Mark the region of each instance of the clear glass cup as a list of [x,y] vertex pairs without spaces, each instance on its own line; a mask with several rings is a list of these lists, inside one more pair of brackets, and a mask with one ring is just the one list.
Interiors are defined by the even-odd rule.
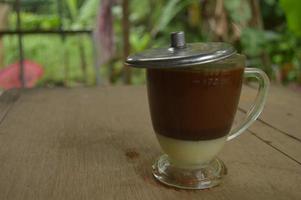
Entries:
[[[171,68],[167,67],[158,69],[154,68],[147,68],[147,86],[151,117],[154,130],[164,154],[157,159],[153,166],[153,174],[156,179],[165,184],[184,189],[203,189],[212,187],[221,183],[223,177],[227,172],[225,165],[217,156],[222,149],[226,142],[233,139],[244,132],[258,117],[263,109],[266,98],[269,85],[269,80],[266,74],[262,70],[255,68],[245,68],[245,56],[236,54],[228,58],[215,62],[182,68]],[[259,84],[258,93],[254,102],[241,124],[234,128],[232,126],[237,109],[244,77],[251,77],[256,78]]]

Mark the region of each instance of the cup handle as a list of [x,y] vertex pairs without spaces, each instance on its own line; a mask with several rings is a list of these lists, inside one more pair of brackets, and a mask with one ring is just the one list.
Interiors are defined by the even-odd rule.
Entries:
[[251,107],[249,111],[247,113],[245,118],[240,125],[231,130],[227,138],[227,142],[235,138],[241,134],[258,118],[264,107],[265,102],[267,97],[267,94],[269,86],[269,79],[266,74],[265,72],[260,69],[256,68],[246,68],[244,72],[244,77],[249,78],[247,77],[252,77],[256,78],[259,83],[259,86],[257,95],[254,103]]

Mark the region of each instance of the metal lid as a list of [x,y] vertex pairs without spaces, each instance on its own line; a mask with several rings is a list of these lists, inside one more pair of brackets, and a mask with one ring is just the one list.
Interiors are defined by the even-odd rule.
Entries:
[[170,47],[164,48],[149,49],[139,53],[128,56],[125,62],[128,66],[142,68],[160,68],[165,67],[169,68],[190,66],[213,62],[229,57],[237,52],[232,45],[225,43],[218,42],[200,43],[190,43],[186,44],[185,40],[185,36],[184,32],[172,32],[171,35],[171,43]]

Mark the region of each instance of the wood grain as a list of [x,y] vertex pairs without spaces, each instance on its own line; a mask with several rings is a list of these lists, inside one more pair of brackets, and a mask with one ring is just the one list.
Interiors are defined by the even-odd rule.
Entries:
[[[163,186],[153,179],[151,172],[151,164],[161,153],[151,126],[146,96],[146,89],[142,87],[123,86],[116,87],[66,89],[38,89],[23,91],[21,95],[10,108],[0,126],[0,199],[6,200],[65,199],[63,200],[92,199],[202,199],[210,200],[237,199],[251,200],[256,199],[300,199],[301,169],[300,165],[251,134],[244,134],[239,138],[228,143],[220,155],[227,165],[229,173],[221,186],[209,190],[199,191],[193,191],[177,190]],[[258,133],[264,130],[257,128]]]
[[17,100],[18,100],[19,96],[19,91],[17,90],[10,90],[1,95],[0,102],[0,125],[5,118],[8,112]]
[[[270,88],[268,97],[266,105],[264,111],[260,117],[260,121],[286,135],[301,142],[301,128],[300,124],[301,120],[301,93],[294,92],[279,86],[272,85]],[[240,107],[246,111],[253,101],[257,93],[256,89],[252,88],[248,86],[245,86],[242,93]]]
[[[261,121],[256,121],[256,122],[252,124],[250,128],[248,129],[250,133],[268,145],[274,148],[281,153],[294,161],[300,165],[301,165],[301,145],[299,141],[282,133],[282,132],[267,125]],[[236,118],[237,118],[237,121],[241,121],[242,119],[245,115],[245,113],[238,111]],[[235,123],[238,124],[239,122]]]
[[[301,165],[301,146],[300,133],[301,129],[300,125],[301,119],[301,94],[292,91],[284,88],[280,86],[272,85],[269,92],[269,96],[265,107],[263,112],[259,118],[249,129],[254,135],[269,145],[293,160]],[[243,91],[241,96],[240,107],[240,112],[236,113],[240,116],[237,118],[241,118],[244,116],[243,112],[245,113],[253,102],[256,95],[257,90],[252,86],[244,86]]]

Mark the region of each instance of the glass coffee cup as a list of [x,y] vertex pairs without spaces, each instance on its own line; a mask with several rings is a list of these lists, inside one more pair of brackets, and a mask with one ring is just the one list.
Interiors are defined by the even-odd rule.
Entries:
[[[216,157],[226,142],[236,137],[245,131],[258,117],[263,109],[269,85],[269,80],[267,76],[262,70],[255,68],[245,68],[245,56],[236,53],[235,49],[230,45],[225,43],[185,43],[184,32],[173,32],[171,36],[171,44],[169,48],[150,49],[128,57],[126,61],[127,66],[142,68],[146,68],[148,97],[153,128],[164,154],[157,159],[153,166],[153,174],[156,179],[165,184],[184,189],[204,189],[219,185],[227,171],[223,162]],[[253,105],[240,125],[234,128],[232,126],[237,109],[244,77],[252,77],[257,79],[259,83],[258,93]]]

